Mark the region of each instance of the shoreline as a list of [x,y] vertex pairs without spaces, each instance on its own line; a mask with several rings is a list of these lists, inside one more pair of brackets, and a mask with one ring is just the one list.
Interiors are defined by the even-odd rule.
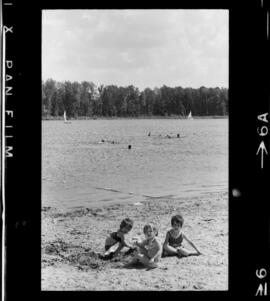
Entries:
[[[150,116],[126,117],[90,117],[85,116],[81,117],[77,117],[77,118],[72,117],[67,120],[73,121],[82,120],[118,120],[139,119],[137,120],[144,119],[173,119],[190,120],[185,117],[181,116]],[[212,115],[214,116],[193,116],[193,119],[229,119],[228,115],[224,116],[218,116]],[[63,117],[61,116],[57,116],[59,117],[48,117],[46,118],[42,117],[42,121],[51,121],[58,120],[62,121]]]
[[[228,290],[228,192],[213,192],[206,195],[202,195],[169,200],[165,199],[154,199],[136,203],[105,204],[101,206],[80,207],[67,210],[43,206],[42,211],[42,290],[125,290],[129,291],[136,290]],[[155,223],[158,227],[159,231],[158,239],[163,243],[166,233],[170,228],[170,218],[179,212],[183,214],[185,220],[183,231],[204,255],[184,258],[168,257],[162,258],[158,268],[150,271],[140,268],[134,268],[130,269],[124,268],[124,262],[130,259],[123,256],[121,260],[101,262],[94,257],[95,252],[103,252],[105,237],[112,231],[116,231],[122,218],[129,217],[134,220],[134,227],[127,236],[127,242],[131,243],[134,237],[143,238],[142,230],[144,225],[149,222]]]
[[66,204],[68,203],[55,205],[48,203],[42,206],[42,211],[46,211],[51,210],[62,212],[68,212],[84,208],[93,209],[99,209],[105,207],[117,205],[116,206],[126,205],[129,204],[129,205],[137,203],[144,203],[149,201],[152,202],[157,202],[161,201],[165,199],[169,202],[180,202],[187,201],[191,200],[195,198],[203,198],[209,195],[227,193],[228,189],[224,187],[224,189],[208,191],[203,191],[181,192],[181,196],[176,195],[170,196],[147,196],[133,195],[133,197],[122,199],[114,199],[108,200],[108,199],[89,202],[85,203],[80,203],[73,206]]

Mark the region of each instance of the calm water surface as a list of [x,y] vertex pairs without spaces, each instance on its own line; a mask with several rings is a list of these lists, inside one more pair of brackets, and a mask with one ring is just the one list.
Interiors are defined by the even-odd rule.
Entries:
[[[170,119],[117,119],[115,120],[88,120],[74,121],[70,124],[66,124],[62,121],[42,121],[42,206],[67,207],[88,206],[92,204],[125,201],[139,202],[150,197],[155,198],[163,197],[176,198],[210,192],[221,191],[227,191],[228,187],[228,119],[196,119],[192,120]],[[174,138],[166,138],[167,133]],[[132,149],[128,149],[128,145],[132,145]],[[180,133],[180,139],[175,136]],[[152,136],[147,136],[150,131]],[[114,144],[109,142],[114,140]],[[102,138],[105,142],[101,143]]]

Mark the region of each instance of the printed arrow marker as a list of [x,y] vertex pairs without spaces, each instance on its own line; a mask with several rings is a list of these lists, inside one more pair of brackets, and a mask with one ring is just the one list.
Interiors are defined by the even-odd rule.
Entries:
[[263,160],[264,150],[266,154],[268,154],[265,146],[264,142],[263,140],[260,144],[257,152],[256,155],[258,155],[258,154],[261,150],[261,168],[263,168]]

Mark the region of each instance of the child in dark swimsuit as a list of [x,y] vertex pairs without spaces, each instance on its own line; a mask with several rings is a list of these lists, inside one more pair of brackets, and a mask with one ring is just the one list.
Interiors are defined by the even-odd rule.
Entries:
[[[111,233],[109,237],[108,236],[105,242],[105,249],[106,253],[104,254],[109,255],[110,259],[111,258],[115,256],[125,247],[126,247],[132,250],[136,248],[129,245],[125,242],[124,235],[128,233],[132,229],[133,225],[133,221],[131,219],[127,218],[121,221],[120,228],[115,232]],[[118,246],[116,250],[115,251],[111,250],[114,245],[118,244]]]
[[[179,257],[195,255],[199,255],[201,254],[194,244],[190,241],[182,231],[184,220],[182,216],[183,215],[176,215],[172,217],[171,221],[172,229],[167,232],[165,240],[163,246],[163,257],[165,256],[169,256],[176,255]],[[185,240],[197,251],[195,252],[191,252],[182,247],[182,243],[184,239]]]

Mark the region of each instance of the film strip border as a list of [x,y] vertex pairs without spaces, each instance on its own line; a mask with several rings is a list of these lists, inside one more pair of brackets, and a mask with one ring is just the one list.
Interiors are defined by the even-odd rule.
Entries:
[[259,143],[256,155],[257,155],[258,161],[261,169],[265,169],[265,158],[269,153],[269,137],[270,136],[269,129],[269,123],[270,101],[270,87],[269,83],[270,75],[269,71],[270,65],[269,56],[270,50],[269,46],[270,40],[269,34],[270,28],[269,18],[270,10],[270,4],[268,0],[261,0],[262,20],[262,27],[263,37],[262,41],[263,45],[263,51],[266,51],[265,60],[265,65],[266,69],[262,71],[264,71],[266,79],[263,83],[267,91],[265,92],[269,104],[267,109],[267,106],[265,110],[257,115],[257,132],[259,139]]
[[[257,116],[257,126],[258,148],[256,154],[258,158],[259,170],[260,168],[262,178],[261,182],[264,184],[265,194],[269,196],[269,185],[267,185],[267,181],[269,181],[269,168],[270,134],[269,130],[270,116],[270,1],[266,0],[261,0],[262,16],[262,21],[264,29],[263,34],[263,51],[265,51],[265,69],[263,70],[265,74],[265,80],[262,82],[265,89],[265,110],[260,112]],[[268,240],[265,244],[267,250],[265,258],[265,265],[263,264],[258,265],[255,273],[255,277],[254,285],[256,289],[254,295],[257,296],[269,296],[270,276],[270,216],[269,213],[265,216],[265,227],[269,229],[265,229]],[[265,210],[269,212],[266,206],[265,204]]]
[[[2,121],[1,126],[1,145],[2,149],[1,166],[2,204],[2,252],[1,256],[2,274],[2,285],[1,290],[2,296],[2,300],[5,300],[6,285],[5,281],[6,261],[6,246],[5,195],[6,179],[10,176],[7,172],[8,167],[12,165],[15,157],[16,160],[16,147],[14,135],[16,109],[15,109],[18,99],[16,95],[16,59],[14,56],[15,51],[12,47],[17,43],[13,42],[16,38],[15,14],[16,5],[15,0],[3,0],[1,4],[2,8],[1,13],[1,72],[2,76],[1,107],[1,117]],[[253,129],[257,139],[255,147],[252,150],[252,158],[256,163],[256,174],[259,183],[263,183],[265,192],[269,187],[269,177],[267,180],[265,175],[269,175],[269,139],[270,135],[269,130],[269,124],[270,120],[269,115],[270,94],[269,75],[270,66],[269,57],[270,50],[269,43],[269,22],[270,16],[269,1],[263,0],[258,0],[256,5],[261,7],[262,25],[266,52],[268,54],[265,66],[266,79],[262,84],[267,90],[265,94],[267,99],[263,99],[259,108],[253,115],[255,122],[252,122]],[[270,272],[269,259],[264,264],[264,257],[253,259],[255,264],[247,267],[247,272],[252,273],[252,286],[248,286],[249,281],[246,288],[247,294],[257,296],[265,296],[269,295],[269,280]],[[269,214],[265,213],[264,218],[269,220],[259,225],[268,225],[268,251],[270,248],[270,227]],[[240,196],[238,190],[232,190],[233,202]],[[232,294],[237,290],[236,283],[232,289]],[[256,212],[260,213],[264,210],[257,210]],[[256,256],[261,252],[258,249]],[[256,99],[255,103],[261,101]],[[39,10],[34,12],[38,14]],[[241,194],[239,199],[241,202]]]
[[14,127],[15,123],[14,114],[16,102],[15,101],[15,53],[13,47],[15,39],[14,16],[14,8],[15,4],[13,0],[3,0],[1,4],[1,88],[1,151],[1,213],[2,217],[1,222],[1,240],[2,247],[1,252],[1,299],[6,301],[6,269],[7,247],[7,231],[6,202],[7,204],[6,195],[6,191],[7,173],[9,166],[14,158],[14,141],[15,137],[14,132]]
[[[264,87],[265,101],[263,101],[265,109],[260,111],[257,115],[257,136],[258,146],[256,154],[258,167],[258,171],[257,175],[260,183],[263,183],[265,196],[269,196],[269,185],[267,185],[267,181],[269,181],[269,162],[270,140],[269,124],[270,122],[270,35],[269,37],[270,29],[270,2],[267,0],[261,0],[262,16],[262,27],[264,27],[262,40],[263,45],[262,54],[265,50],[265,57],[264,81],[262,82]],[[254,295],[259,297],[262,296],[269,296],[270,262],[270,216],[269,213],[260,217],[265,219],[265,223],[262,222],[266,229],[262,229],[267,233],[265,236],[267,242],[265,242],[265,247],[268,251],[262,253],[264,260],[259,260],[256,269],[255,267],[254,284]],[[267,211],[267,205],[265,204],[263,208]]]
[[2,18],[3,22],[2,39],[2,88],[2,119],[4,125],[2,135],[6,138],[2,140],[3,146],[5,153],[5,158],[9,158],[13,157],[13,146],[12,139],[14,138],[12,130],[14,125],[13,123],[14,113],[14,107],[11,105],[15,103],[14,98],[14,59],[12,51],[9,46],[9,42],[12,46],[12,39],[14,39],[14,26],[12,23],[12,18],[5,19],[5,10],[7,9],[11,10],[13,7],[13,2],[4,2],[3,5],[4,18]]

